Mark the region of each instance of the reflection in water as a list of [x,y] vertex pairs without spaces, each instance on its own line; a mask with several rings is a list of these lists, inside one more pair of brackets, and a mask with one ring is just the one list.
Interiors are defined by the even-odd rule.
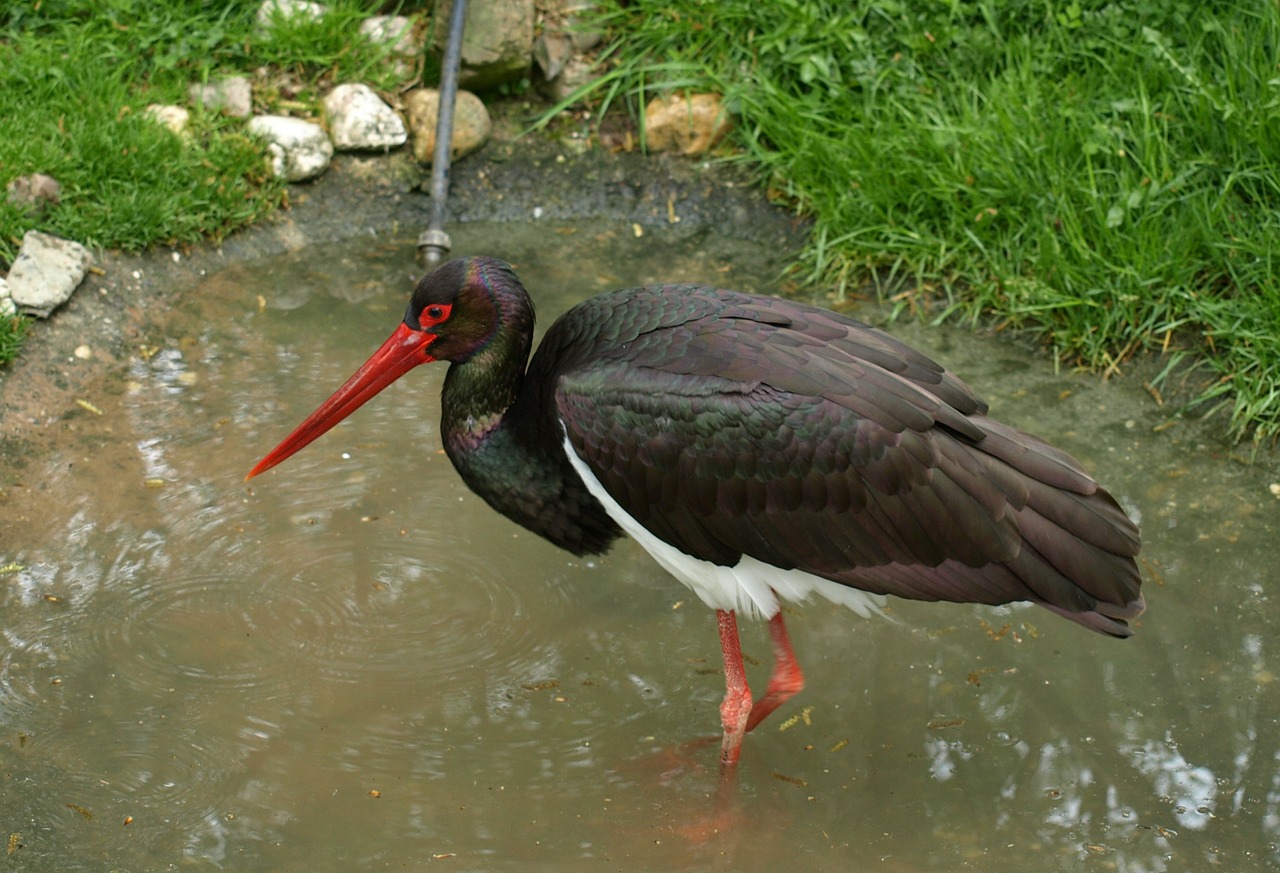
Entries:
[[[359,364],[403,311],[413,247],[363,253],[363,244],[232,268],[207,280],[148,339],[156,347],[99,388],[121,399],[119,416],[70,415],[68,432],[44,455],[6,474],[0,585],[0,720],[4,733],[0,815],[22,846],[14,854],[33,869],[156,869],[186,861],[239,869],[423,868],[441,860],[455,870],[772,869],[800,862],[816,869],[1124,870],[1265,869],[1280,862],[1280,707],[1270,646],[1280,617],[1268,592],[1278,507],[1266,471],[1219,452],[1186,425],[1154,432],[1164,415],[1137,386],[1053,374],[1049,363],[1001,341],[910,324],[893,329],[967,377],[1002,416],[1076,453],[1143,520],[1150,609],[1130,642],[1105,641],[1035,609],[895,603],[893,621],[867,621],[815,602],[791,623],[810,686],[745,745],[739,792],[715,819],[716,745],[693,742],[718,730],[719,662],[712,616],[630,544],[594,561],[577,561],[498,518],[462,487],[440,450],[436,418],[440,371],[415,372],[306,452],[249,487],[240,482],[249,465]],[[458,247],[514,260],[538,301],[543,324],[579,296],[634,282],[688,278],[765,291],[779,263],[745,244],[565,227],[556,232],[469,227]],[[764,629],[745,627],[743,645],[768,660]]]

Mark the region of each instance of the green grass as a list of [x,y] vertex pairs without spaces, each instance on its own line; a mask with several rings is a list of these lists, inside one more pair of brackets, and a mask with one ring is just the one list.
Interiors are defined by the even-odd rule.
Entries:
[[22,341],[27,335],[30,324],[30,319],[21,315],[11,316],[0,315],[0,365],[7,364],[16,357],[21,346]]
[[815,221],[802,262],[807,277],[853,291],[874,284],[904,307],[940,309],[941,317],[993,316],[1000,324],[1035,332],[1063,360],[1106,370],[1146,349],[1171,355],[1160,378],[1192,382],[1196,399],[1226,410],[1231,437],[1273,441],[1280,433],[1280,298],[1273,255],[1280,235],[1280,12],[1275,3],[1116,1],[1108,2],[865,0],[632,0],[601,12],[613,40],[606,53],[610,69],[593,93],[601,100],[642,101],[664,89],[703,88],[721,91],[737,113],[737,145],[767,183]]
[[[258,0],[220,3],[192,0],[44,0],[0,10],[0,189],[15,177],[42,171],[62,183],[61,203],[41,216],[28,215],[0,199],[0,268],[8,268],[27,229],[37,229],[101,248],[137,251],[158,243],[179,244],[219,238],[272,212],[284,202],[285,185],[269,174],[261,144],[244,135],[244,122],[193,108],[189,139],[183,139],[144,117],[150,103],[187,104],[187,86],[236,73],[252,77],[263,66],[272,71],[255,79],[255,101],[268,111],[279,104],[303,113],[328,83],[357,80],[388,89],[398,84],[382,49],[352,37],[360,20],[383,5],[371,0],[336,0],[320,22],[292,22],[261,34],[254,29]],[[17,324],[0,319],[0,364],[13,356],[21,336]]]

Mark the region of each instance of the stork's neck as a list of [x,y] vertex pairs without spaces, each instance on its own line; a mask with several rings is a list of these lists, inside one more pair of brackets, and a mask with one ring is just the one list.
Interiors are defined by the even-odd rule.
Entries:
[[506,417],[521,389],[528,352],[528,341],[522,345],[511,343],[494,343],[466,361],[452,364],[447,372],[442,392],[442,427],[446,450],[457,465],[458,458],[484,448],[497,431],[509,426]]
[[621,533],[572,469],[560,445],[561,431],[551,411],[521,398],[530,343],[528,337],[499,337],[470,359],[450,365],[442,392],[442,432],[445,451],[467,485],[493,508],[537,534],[576,554],[601,553]]

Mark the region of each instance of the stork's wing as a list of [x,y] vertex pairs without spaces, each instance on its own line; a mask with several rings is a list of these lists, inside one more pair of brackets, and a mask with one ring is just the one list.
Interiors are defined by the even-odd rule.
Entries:
[[780,568],[798,568],[856,588],[916,599],[995,603],[1032,599],[1097,630],[1124,635],[1124,620],[1140,612],[1137,530],[1112,499],[1068,456],[1033,437],[986,418],[985,407],[962,382],[920,353],[865,325],[810,307],[720,292],[718,313],[693,305],[688,318],[666,317],[643,325],[628,342],[599,349],[589,364],[562,370],[554,397],[557,413],[575,450],[617,502],[658,538],[697,558],[732,566],[745,554]]

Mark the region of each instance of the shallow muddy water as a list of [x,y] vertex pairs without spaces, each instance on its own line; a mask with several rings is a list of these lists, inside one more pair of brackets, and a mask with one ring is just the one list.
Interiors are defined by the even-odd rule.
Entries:
[[[718,796],[715,739],[723,690],[714,616],[629,541],[599,560],[576,560],[499,518],[461,485],[441,451],[437,423],[442,367],[417,369],[309,449],[247,485],[246,470],[351,373],[399,321],[416,267],[408,238],[353,242],[240,265],[211,276],[158,325],[145,352],[87,393],[47,455],[5,465],[9,535],[0,545],[0,822],[15,869],[48,870],[835,870],[1265,870],[1280,862],[1280,711],[1275,554],[1280,515],[1274,476],[1202,441],[1188,424],[1157,430],[1166,415],[1138,385],[1053,372],[1051,362],[1001,339],[909,324],[891,328],[959,372],[988,398],[997,416],[1045,436],[1078,456],[1142,522],[1148,612],[1128,642],[1095,636],[1042,610],[893,602],[891,620],[864,620],[823,602],[797,608],[789,621],[809,687],[747,739],[735,791]],[[576,299],[607,288],[658,280],[696,280],[767,292],[783,256],[742,242],[594,225],[466,226],[456,233],[456,253],[492,253],[513,261],[536,299],[543,325]],[[763,627],[745,626],[744,644],[762,684],[770,651]]]

